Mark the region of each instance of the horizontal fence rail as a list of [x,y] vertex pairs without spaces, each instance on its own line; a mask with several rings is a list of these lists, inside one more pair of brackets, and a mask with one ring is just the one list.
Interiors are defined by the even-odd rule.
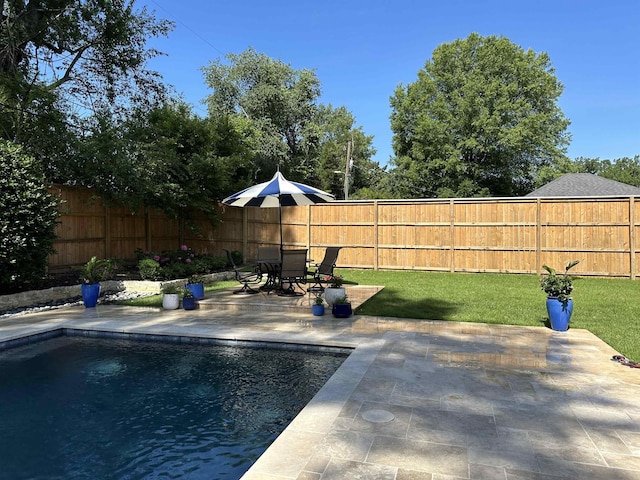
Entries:
[[[383,270],[413,270],[459,272],[539,273],[544,263],[560,270],[571,260],[577,259],[582,262],[571,272],[582,275],[636,278],[639,252],[637,241],[640,226],[639,197],[585,197],[533,198],[514,198],[343,201],[310,206],[282,208],[282,233],[284,248],[308,248],[312,259],[321,260],[326,246],[342,246],[337,265],[343,267]],[[125,208],[106,206],[89,190],[55,186],[51,191],[62,198],[60,223],[57,228],[56,253],[49,257],[50,271],[62,270],[80,265],[94,255],[135,261],[135,249],[151,251],[173,250],[184,244],[199,252],[222,255],[224,249],[241,251],[247,260],[256,259],[258,246],[280,246],[279,214],[277,208],[241,208],[220,206],[221,223],[215,228],[202,217],[197,217],[197,233],[158,211],[131,212]]]

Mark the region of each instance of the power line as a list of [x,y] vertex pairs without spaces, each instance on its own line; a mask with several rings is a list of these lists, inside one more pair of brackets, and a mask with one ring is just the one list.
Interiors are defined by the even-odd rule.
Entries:
[[170,16],[178,23],[179,23],[192,33],[194,35],[219,53],[224,55],[225,54],[214,45],[184,22],[171,12],[164,7],[159,4],[154,0],[150,1]]

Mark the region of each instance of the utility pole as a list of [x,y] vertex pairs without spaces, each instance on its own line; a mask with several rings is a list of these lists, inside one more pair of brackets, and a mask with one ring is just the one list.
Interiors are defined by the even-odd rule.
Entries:
[[346,164],[345,168],[344,189],[344,196],[345,200],[348,200],[349,184],[350,173],[351,159],[351,141],[348,141],[347,146]]

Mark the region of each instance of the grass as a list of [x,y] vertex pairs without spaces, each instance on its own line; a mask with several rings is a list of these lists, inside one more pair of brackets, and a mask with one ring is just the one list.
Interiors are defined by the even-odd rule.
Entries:
[[[540,289],[537,275],[445,273],[433,272],[351,270],[342,270],[336,272],[344,276],[347,283],[355,283],[363,285],[385,285],[384,289],[360,307],[356,313],[367,315],[376,315],[406,318],[516,325],[544,327],[547,321],[544,292]],[[574,285],[574,310],[571,322],[573,328],[587,329],[630,359],[640,360],[640,303],[637,298],[640,288],[638,282],[626,279],[576,278]],[[161,295],[122,302],[129,305],[161,307]],[[236,286],[235,279],[206,286],[206,291]]]
[[[358,314],[424,319],[532,326],[544,326],[547,321],[544,292],[540,289],[536,275],[443,273],[435,272],[362,271],[344,270],[340,272],[347,280],[358,284],[385,285],[384,289],[358,309]],[[640,304],[638,300],[639,282],[626,279],[577,278],[574,283],[574,310],[570,325],[574,328],[587,329],[630,359],[640,360]]]
[[[119,301],[118,304],[124,305],[142,307],[162,307],[162,294],[158,294],[149,296],[125,300]],[[226,281],[221,281],[213,283],[214,284],[205,285],[205,292],[212,291],[238,285],[237,281],[233,280]]]

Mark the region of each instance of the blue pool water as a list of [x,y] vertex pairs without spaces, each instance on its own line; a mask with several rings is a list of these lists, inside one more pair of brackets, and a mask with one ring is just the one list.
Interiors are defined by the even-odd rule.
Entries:
[[0,352],[0,476],[3,480],[26,479],[205,479],[209,480],[238,479],[260,455],[337,369],[346,356],[326,353],[191,344],[187,345],[73,337],[61,337]]

